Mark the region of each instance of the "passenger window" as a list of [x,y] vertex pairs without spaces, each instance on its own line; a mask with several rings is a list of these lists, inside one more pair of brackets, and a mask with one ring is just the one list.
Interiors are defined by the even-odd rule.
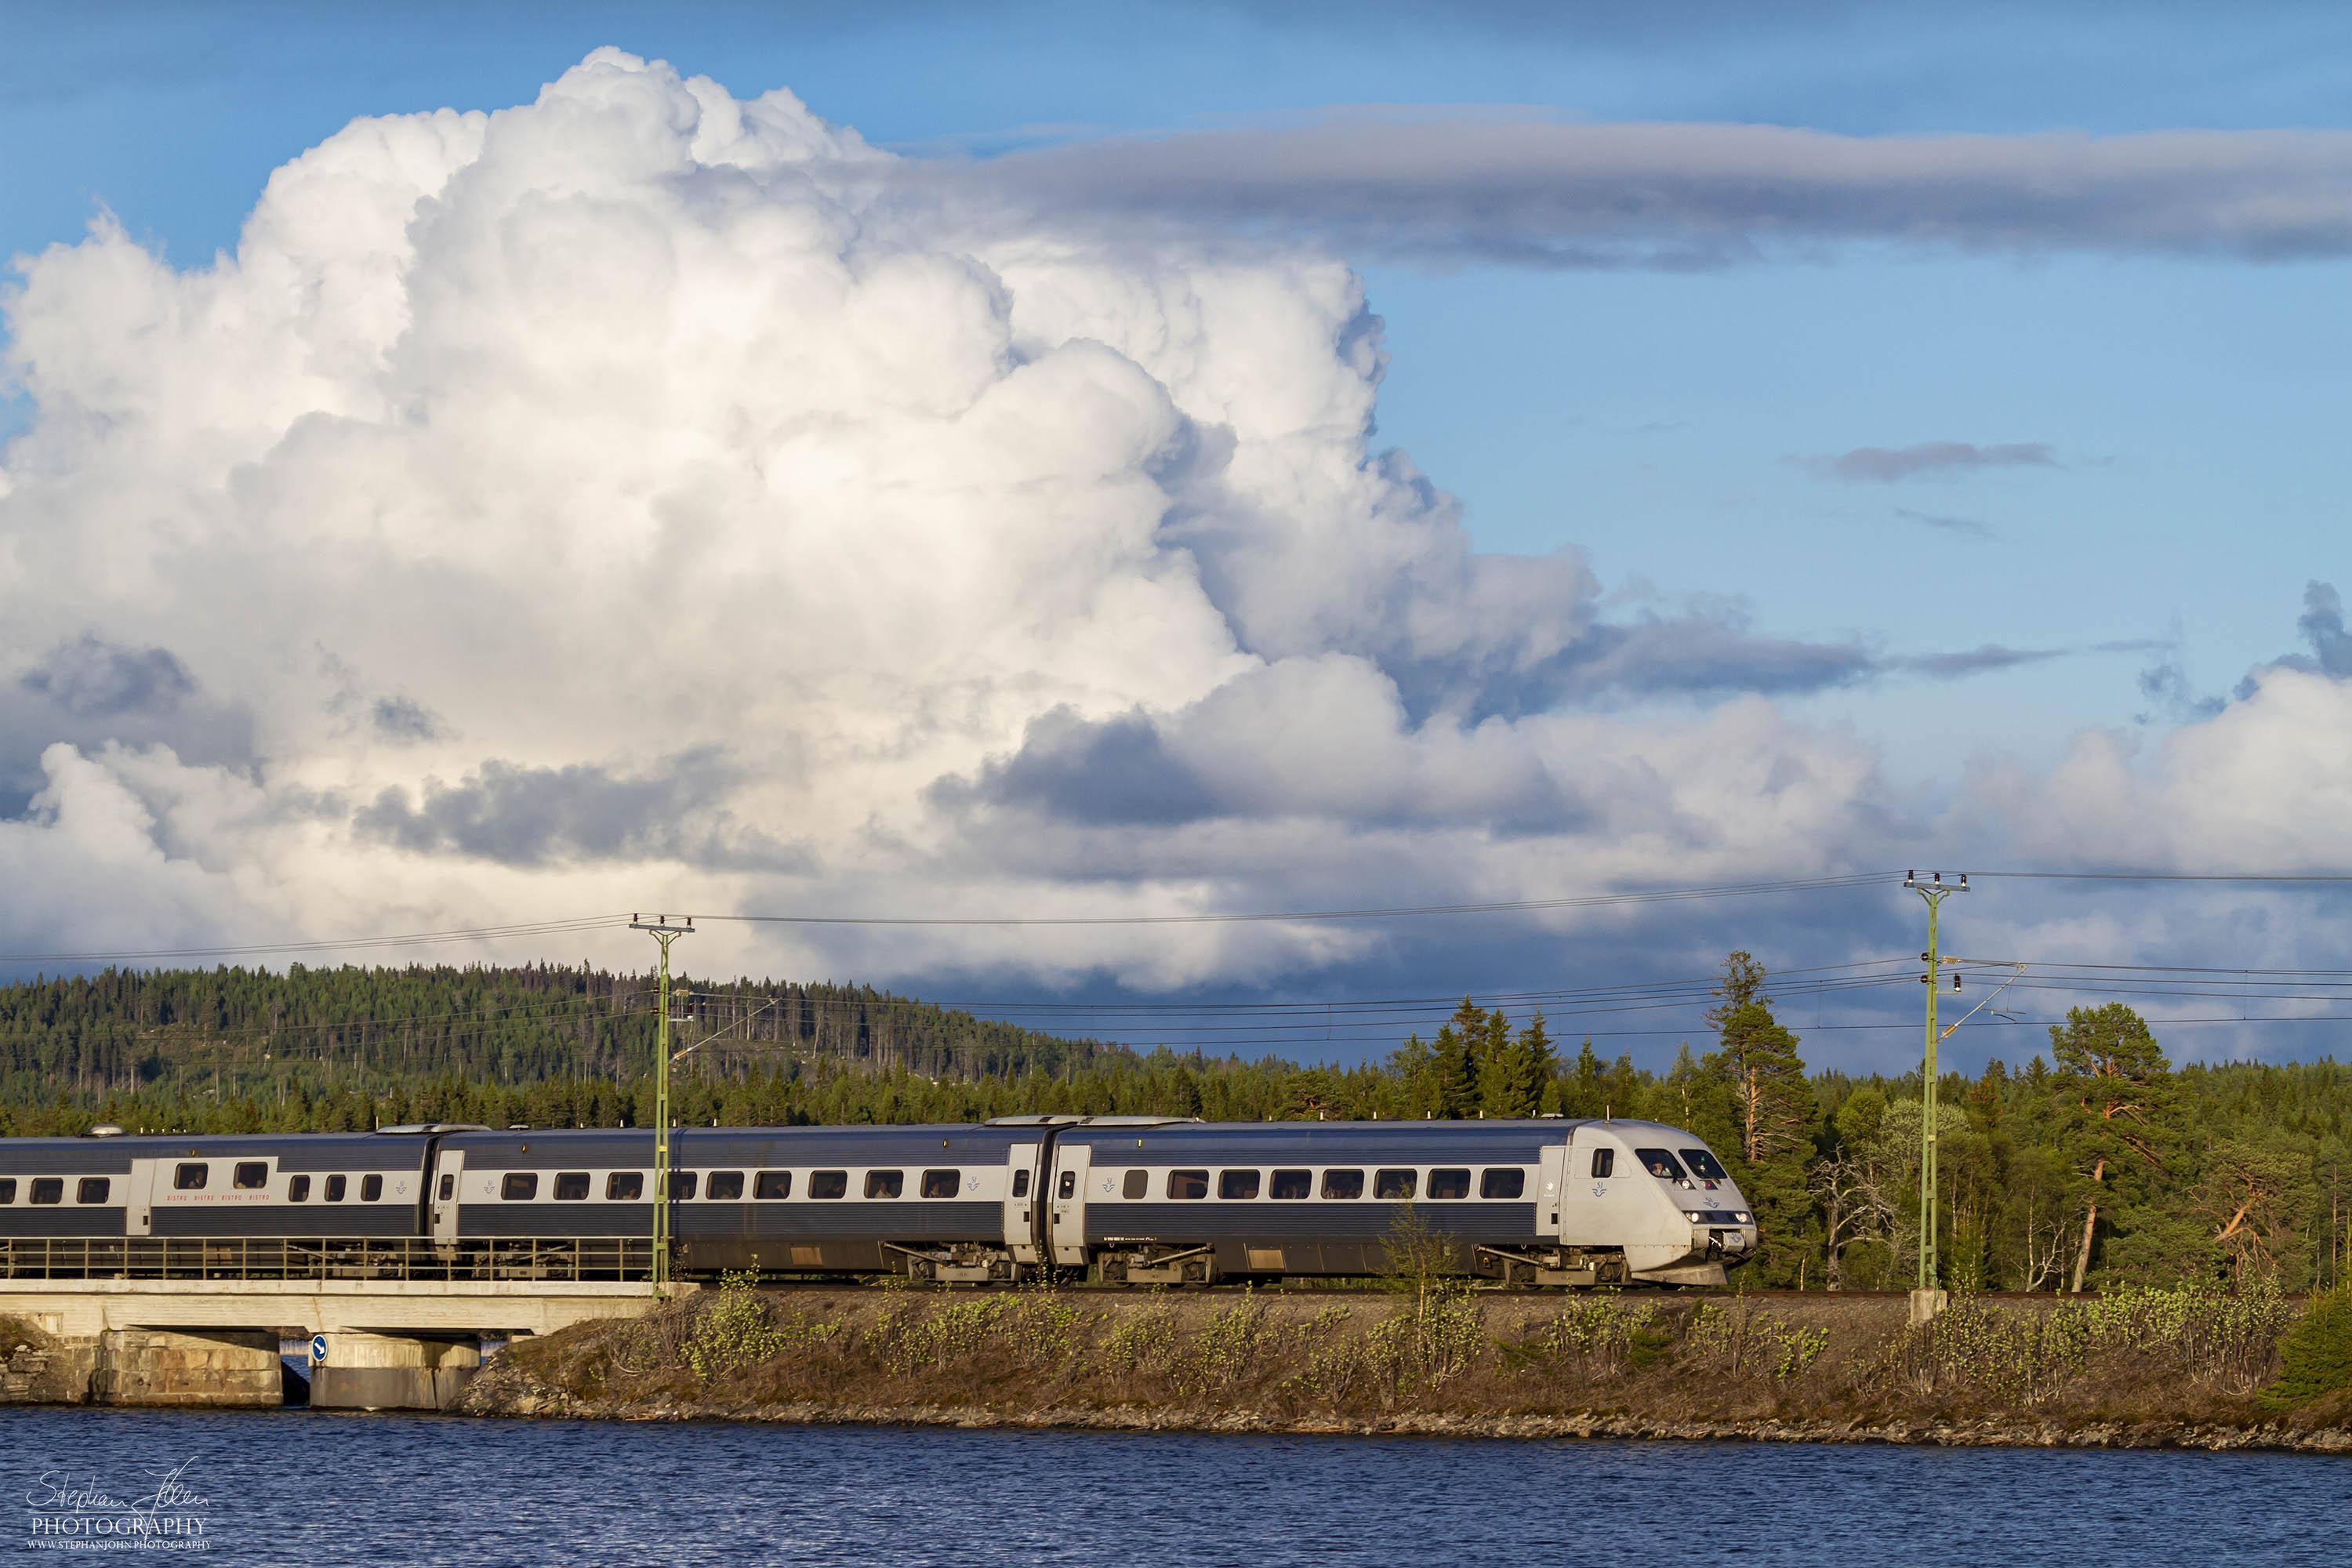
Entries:
[[952,1199],[958,1195],[961,1185],[961,1174],[958,1169],[940,1169],[922,1172],[919,1195],[926,1199]]
[[331,1203],[343,1202],[347,1189],[347,1176],[339,1173],[331,1175],[326,1180],[324,1191],[324,1200]]
[[669,1176],[670,1198],[674,1201],[690,1201],[695,1197],[698,1184],[698,1173],[673,1171]]
[[1306,1170],[1276,1170],[1272,1173],[1269,1186],[1269,1198],[1276,1200],[1302,1200],[1311,1197],[1313,1172]]
[[743,1193],[744,1180],[743,1173],[737,1171],[713,1173],[708,1185],[707,1194],[708,1200],[724,1202],[740,1201]]
[[1129,1200],[1145,1199],[1148,1195],[1149,1172],[1142,1169],[1130,1169],[1126,1173],[1123,1180],[1122,1195]]
[[1526,1173],[1517,1169],[1487,1169],[1482,1173],[1480,1194],[1484,1199],[1517,1199],[1523,1195]]
[[17,1184],[15,1178],[0,1179],[0,1205],[13,1205],[16,1199]]
[[1636,1149],[1636,1155],[1649,1173],[1658,1178],[1679,1181],[1685,1179],[1684,1172],[1671,1152],[1662,1149]]
[[1375,1198],[1382,1200],[1412,1200],[1417,1192],[1417,1172],[1408,1170],[1381,1170],[1377,1172],[1375,1181]]
[[1433,1200],[1467,1199],[1470,1188],[1470,1172],[1466,1169],[1434,1169],[1430,1173],[1428,1196]]
[[642,1199],[644,1189],[644,1173],[640,1172],[615,1172],[608,1175],[604,1194],[608,1201],[634,1202]]
[[1260,1187],[1260,1173],[1255,1170],[1229,1170],[1220,1173],[1219,1197],[1227,1200],[1248,1200],[1257,1198]]
[[1204,1170],[1172,1170],[1168,1173],[1167,1194],[1170,1199],[1192,1200],[1205,1199],[1208,1194],[1208,1172]]
[[77,1203],[84,1205],[102,1205],[108,1200],[110,1184],[110,1178],[101,1177],[86,1177],[79,1180],[77,1194]]
[[1360,1198],[1364,1189],[1364,1174],[1360,1169],[1333,1169],[1324,1172],[1322,1185],[1322,1196],[1327,1199],[1349,1200]]
[[184,1191],[203,1190],[206,1185],[208,1175],[208,1165],[201,1163],[184,1163],[174,1167],[173,1189]]
[[1614,1149],[1602,1148],[1594,1150],[1591,1157],[1591,1174],[1597,1179],[1609,1178],[1613,1173]]
[[[500,1195],[502,1200],[510,1202],[530,1201],[535,1198],[539,1179],[535,1173],[509,1172],[503,1176]],[[363,1198],[372,1199],[373,1195],[366,1193],[363,1186]]]
[[791,1172],[785,1171],[761,1171],[757,1173],[754,1185],[755,1198],[759,1200],[780,1200],[790,1197],[792,1183]]
[[312,1178],[307,1174],[291,1176],[288,1184],[288,1200],[292,1203],[303,1203],[309,1199]]
[[1685,1149],[1681,1157],[1691,1172],[1702,1179],[1711,1182],[1720,1182],[1728,1180],[1727,1173],[1710,1152],[1703,1149]]
[[584,1201],[590,1196],[591,1180],[589,1173],[583,1172],[558,1173],[554,1180],[552,1197],[558,1201]]
[[268,1169],[266,1162],[243,1162],[236,1164],[233,1170],[233,1184],[238,1190],[255,1190],[266,1188],[268,1184]]
[[1060,1173],[1057,1184],[1057,1199],[1062,1200],[1071,1199],[1076,1194],[1076,1174],[1075,1171],[1066,1170]]
[[381,1200],[383,1177],[380,1174],[368,1174],[362,1177],[361,1196],[362,1202],[373,1202]]
[[441,1202],[450,1201],[454,1194],[457,1177],[452,1173],[444,1173],[440,1177],[438,1197]]
[[902,1194],[903,1173],[896,1170],[868,1171],[864,1186],[865,1196],[870,1199],[897,1199]]
[[63,1179],[58,1177],[34,1178],[30,1184],[29,1202],[34,1205],[57,1205],[62,1203],[63,1190]]
[[1011,1191],[1012,1194],[1015,1199],[1027,1196],[1030,1191],[1032,1173],[1026,1169],[1016,1170],[1013,1175]]
[[839,1199],[845,1197],[847,1188],[847,1175],[845,1171],[814,1171],[810,1177],[809,1198],[819,1200]]

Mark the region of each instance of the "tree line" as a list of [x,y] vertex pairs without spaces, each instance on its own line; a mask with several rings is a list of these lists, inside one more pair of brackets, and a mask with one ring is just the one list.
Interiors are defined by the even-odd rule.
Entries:
[[[1913,1283],[1919,1247],[1917,1190],[1924,1114],[1919,1078],[1807,1073],[1798,1037],[1774,1017],[1762,966],[1740,952],[1728,956],[1707,1019],[1712,1048],[1684,1047],[1664,1073],[1556,1045],[1541,1013],[1519,1024],[1467,998],[1430,1040],[1412,1036],[1382,1061],[1330,1068],[1066,1039],[856,985],[681,981],[673,1104],[680,1125],[951,1122],[1031,1112],[1199,1116],[1220,1121],[1565,1116],[1660,1121],[1696,1132],[1730,1162],[1763,1226],[1762,1253],[1742,1276],[1765,1288],[1899,1289]],[[140,1131],[345,1131],[426,1120],[541,1127],[641,1125],[651,1118],[655,999],[651,977],[541,966],[110,972],[0,986],[0,1135],[73,1133],[103,1121]],[[2146,1022],[2124,1005],[2075,1009],[2021,1070],[1994,1059],[1977,1079],[1947,1073],[1938,1084],[1938,1282],[1950,1289],[2074,1291],[2126,1282],[2306,1288],[2336,1284],[2351,1244],[2342,1188],[2352,1074],[2334,1062],[2172,1067]]]

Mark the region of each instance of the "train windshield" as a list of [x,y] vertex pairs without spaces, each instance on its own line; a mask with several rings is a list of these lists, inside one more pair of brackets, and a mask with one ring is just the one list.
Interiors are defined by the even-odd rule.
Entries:
[[1636,1149],[1636,1156],[1652,1175],[1665,1179],[1680,1180],[1685,1178],[1685,1173],[1672,1153],[1663,1149]]
[[1685,1149],[1681,1154],[1691,1172],[1705,1181],[1717,1182],[1728,1180],[1727,1173],[1718,1161],[1705,1149]]

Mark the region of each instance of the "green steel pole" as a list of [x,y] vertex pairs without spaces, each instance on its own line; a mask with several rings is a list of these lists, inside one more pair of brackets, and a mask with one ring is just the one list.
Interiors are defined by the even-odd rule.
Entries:
[[1938,923],[1939,909],[1944,894],[1936,890],[1923,893],[1928,907],[1923,1095],[1923,1127],[1918,1289],[1934,1289],[1938,1278],[1937,1196],[1937,984],[1939,966]]

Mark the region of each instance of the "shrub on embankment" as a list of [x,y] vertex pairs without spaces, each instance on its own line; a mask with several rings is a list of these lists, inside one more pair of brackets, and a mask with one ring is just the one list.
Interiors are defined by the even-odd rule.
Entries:
[[559,1410],[580,1414],[754,1414],[787,1406],[872,1419],[917,1409],[1015,1419],[1046,1413],[1146,1412],[1168,1425],[1205,1425],[1237,1414],[1276,1424],[1374,1423],[1422,1416],[1629,1416],[1654,1422],[1985,1422],[2268,1425],[2281,1421],[2258,1395],[2281,1372],[2280,1343],[2301,1309],[2274,1294],[2145,1289],[2080,1300],[1962,1299],[1933,1324],[1913,1328],[1901,1298],[1596,1294],[1561,1299],[1474,1292],[1454,1282],[1414,1297],[1273,1291],[1212,1295],[912,1289],[761,1291],[740,1281],[673,1302],[643,1321],[591,1323],[516,1347],[478,1385],[471,1408]]

